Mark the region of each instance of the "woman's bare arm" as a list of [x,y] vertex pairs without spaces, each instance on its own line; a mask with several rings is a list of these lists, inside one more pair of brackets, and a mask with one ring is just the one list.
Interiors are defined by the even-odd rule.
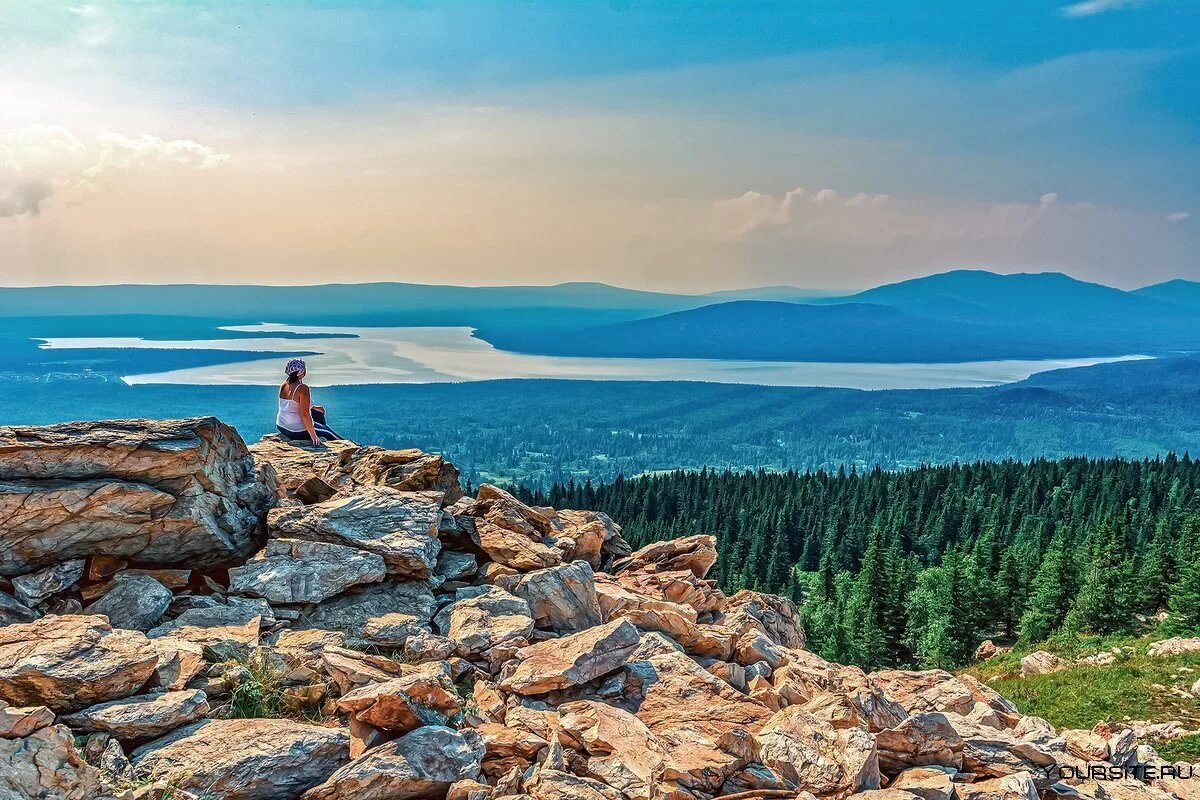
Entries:
[[294,398],[298,404],[301,418],[306,431],[309,435],[313,445],[320,445],[321,441],[315,429],[311,414],[311,398],[309,388],[305,385],[301,385],[296,392]]

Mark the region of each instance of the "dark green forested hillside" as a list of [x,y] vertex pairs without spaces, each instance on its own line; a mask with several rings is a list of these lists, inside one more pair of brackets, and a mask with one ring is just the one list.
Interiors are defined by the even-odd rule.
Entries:
[[894,665],[954,666],[966,662],[984,637],[1020,638],[1029,642],[1086,632],[1109,634],[1130,629],[1135,613],[1170,608],[1174,627],[1196,631],[1200,618],[1200,461],[1174,455],[1155,460],[1089,459],[984,462],[900,471],[732,472],[674,472],[599,485],[570,483],[527,497],[540,504],[601,510],[620,521],[634,545],[699,532],[715,533],[720,553],[714,576],[728,592],[745,587],[784,592],[806,599],[805,614],[813,648],[827,657],[871,667]]

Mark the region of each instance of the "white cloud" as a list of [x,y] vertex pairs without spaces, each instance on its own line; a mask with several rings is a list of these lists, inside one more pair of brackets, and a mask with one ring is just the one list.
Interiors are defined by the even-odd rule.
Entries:
[[714,203],[719,237],[729,240],[761,240],[771,238],[811,242],[838,242],[881,247],[904,241],[956,242],[1013,239],[1027,236],[1048,219],[1057,216],[1086,214],[1093,206],[1085,203],[1063,204],[1056,193],[1045,193],[1035,202],[943,207],[916,198],[896,198],[886,194],[857,193],[845,196],[830,188],[814,192],[797,187],[779,199],[756,191],[749,191],[739,197]]
[[1148,0],[1085,0],[1064,6],[1060,10],[1063,16],[1073,18],[1092,16],[1108,12],[1135,8],[1147,4]]
[[68,203],[78,202],[83,196],[103,190],[122,172],[161,170],[207,170],[220,165],[229,158],[228,154],[189,139],[167,140],[149,133],[132,138],[113,131],[103,131],[90,140],[79,136],[62,126],[37,124],[0,132],[0,217],[37,215],[50,197],[60,193]]
[[1191,214],[1185,211],[1179,211],[1168,214],[1165,219],[1170,223],[1174,223],[1184,221],[1190,218]]

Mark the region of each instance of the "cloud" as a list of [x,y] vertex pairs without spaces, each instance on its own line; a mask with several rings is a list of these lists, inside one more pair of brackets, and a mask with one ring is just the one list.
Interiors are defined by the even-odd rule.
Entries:
[[1148,4],[1149,0],[1085,0],[1061,7],[1060,11],[1063,16],[1071,18],[1087,17],[1114,11],[1131,9]]
[[100,154],[97,162],[82,172],[85,178],[94,178],[111,169],[136,169],[158,164],[174,165],[198,169],[210,169],[228,160],[229,155],[191,140],[167,140],[148,134],[143,134],[135,139],[110,131],[103,131],[97,137],[100,147]]
[[1165,218],[1167,222],[1174,223],[1184,221],[1190,218],[1191,214],[1185,211],[1179,211],[1168,214]]
[[40,213],[42,204],[54,194],[53,186],[44,181],[27,181],[8,188],[0,187],[0,218],[21,216],[23,215],[36,216]]
[[844,195],[830,188],[814,192],[798,187],[777,198],[751,190],[740,197],[714,202],[719,237],[728,240],[761,240],[774,238],[805,242],[837,242],[880,247],[911,241],[948,242],[1014,239],[1027,236],[1049,219],[1057,216],[1086,214],[1094,208],[1088,203],[1063,204],[1057,193],[1048,193],[1031,202],[967,206],[942,206],[916,198],[896,198],[886,194],[859,193]]
[[77,203],[84,197],[104,190],[123,172],[177,170],[191,171],[213,169],[228,160],[228,154],[189,139],[168,140],[151,134],[129,137],[113,131],[103,131],[88,141],[62,126],[37,124],[0,132],[0,218],[38,214],[47,200],[58,194],[69,204]]

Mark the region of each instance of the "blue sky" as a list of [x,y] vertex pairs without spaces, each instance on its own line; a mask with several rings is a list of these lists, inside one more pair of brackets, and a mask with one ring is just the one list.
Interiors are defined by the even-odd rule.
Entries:
[[0,0],[0,242],[10,283],[157,281],[203,276],[279,283],[381,279],[468,283],[550,282],[584,279],[671,289],[779,283],[849,289],[952,267],[982,267],[1005,271],[1056,269],[1122,286],[1200,275],[1200,80],[1200,4],[1192,0],[1087,0],[1077,3],[706,2],[310,3],[22,3]]

